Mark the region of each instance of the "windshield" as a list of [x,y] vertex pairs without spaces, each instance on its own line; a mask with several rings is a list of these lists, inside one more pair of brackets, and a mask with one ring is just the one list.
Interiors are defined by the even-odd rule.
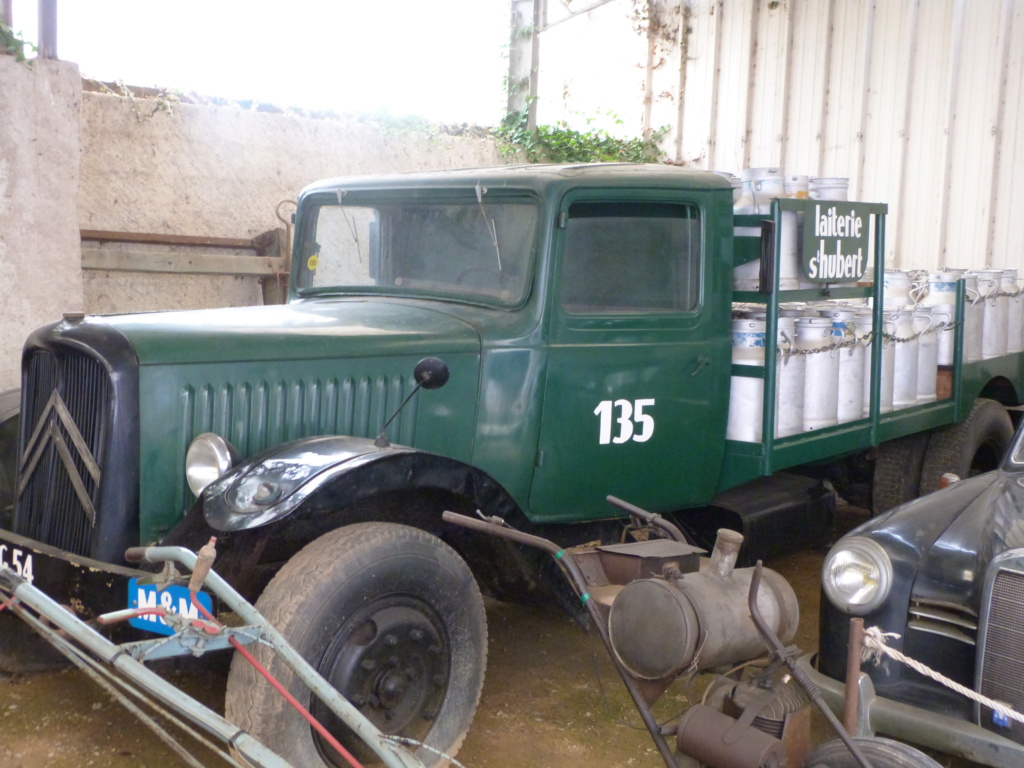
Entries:
[[454,199],[449,192],[441,202],[372,200],[365,195],[338,193],[339,203],[317,205],[304,216],[298,279],[299,293],[381,293],[389,295],[422,295],[514,307],[525,298],[536,237],[537,207],[530,198],[490,198],[480,187]]

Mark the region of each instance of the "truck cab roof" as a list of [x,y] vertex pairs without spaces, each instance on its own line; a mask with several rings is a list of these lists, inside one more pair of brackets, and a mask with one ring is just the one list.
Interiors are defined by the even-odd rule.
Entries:
[[503,186],[525,188],[538,191],[552,188],[646,186],[732,190],[729,182],[721,176],[711,172],[658,164],[612,163],[590,164],[522,165],[406,173],[398,174],[337,177],[321,180],[306,187],[301,193],[302,197],[345,189],[359,190],[457,187],[471,188],[477,185],[496,187]]

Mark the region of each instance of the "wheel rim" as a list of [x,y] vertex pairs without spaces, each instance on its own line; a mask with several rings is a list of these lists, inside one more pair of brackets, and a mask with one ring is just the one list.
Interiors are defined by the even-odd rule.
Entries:
[[[378,598],[359,610],[336,633],[318,666],[319,673],[381,731],[423,741],[443,705],[450,678],[450,645],[440,617],[426,602],[413,597],[396,595]],[[360,760],[372,759],[374,753],[318,699],[314,698],[310,711]],[[313,732],[317,747],[327,764],[346,766],[318,733]]]

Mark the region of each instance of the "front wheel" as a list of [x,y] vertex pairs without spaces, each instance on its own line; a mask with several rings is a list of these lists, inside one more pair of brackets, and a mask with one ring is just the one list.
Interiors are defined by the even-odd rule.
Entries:
[[[280,570],[256,603],[256,608],[320,674],[383,732],[409,737],[452,756],[465,738],[481,693],[486,662],[486,622],[482,598],[473,577],[463,560],[439,539],[418,529],[387,523],[361,523],[329,532],[305,547]],[[243,658],[236,654],[228,677],[226,716],[296,766],[340,766],[347,765]],[[267,649],[260,647],[253,655],[365,765],[373,764],[376,756]],[[422,749],[417,756],[427,765],[441,764],[437,754]]]
[[[918,750],[906,744],[888,739],[875,737],[856,737],[854,741],[870,764],[875,768],[942,768],[937,762]],[[859,764],[842,741],[837,739],[818,746],[812,753],[804,764],[808,768],[859,768]]]

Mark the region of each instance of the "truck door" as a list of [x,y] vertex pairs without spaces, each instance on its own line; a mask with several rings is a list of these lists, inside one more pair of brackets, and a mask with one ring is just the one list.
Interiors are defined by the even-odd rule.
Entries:
[[703,501],[712,496],[723,455],[729,379],[728,301],[707,296],[702,288],[708,267],[706,209],[697,203],[655,195],[638,201],[633,191],[626,200],[602,195],[569,197],[563,205],[555,240],[547,370],[539,445],[530,499],[531,516],[545,521],[607,518],[614,512],[604,499],[609,493],[651,510],[668,510]]

